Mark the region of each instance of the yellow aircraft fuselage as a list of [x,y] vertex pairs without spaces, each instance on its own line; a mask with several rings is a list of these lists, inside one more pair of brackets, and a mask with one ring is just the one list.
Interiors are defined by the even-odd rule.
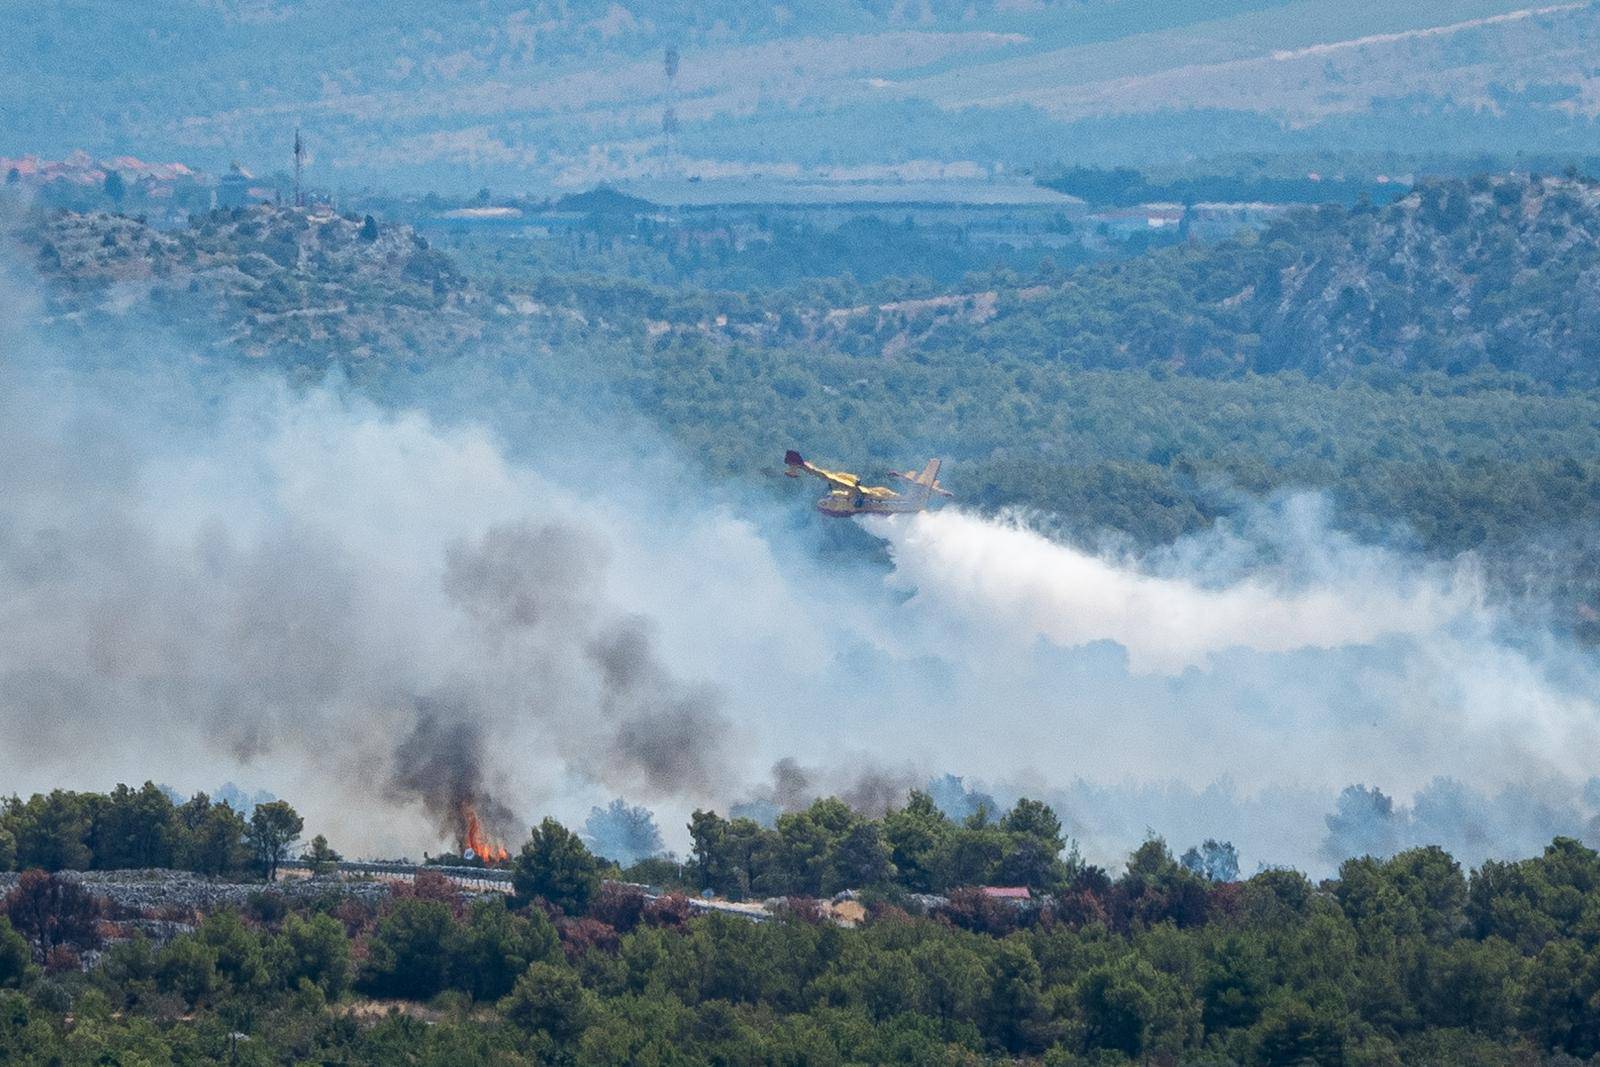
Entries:
[[831,517],[850,517],[866,514],[898,514],[919,512],[926,509],[933,494],[944,496],[951,495],[937,483],[939,460],[932,460],[920,474],[892,472],[911,486],[904,495],[886,486],[863,485],[857,476],[848,472],[827,470],[809,463],[797,451],[791,450],[785,454],[786,475],[797,478],[804,472],[828,482],[832,489],[815,504],[818,511]]
[[866,514],[889,514],[912,513],[924,510],[927,505],[925,500],[908,499],[897,494],[889,498],[883,498],[860,495],[845,489],[835,489],[819,499],[814,507],[825,516],[846,518]]

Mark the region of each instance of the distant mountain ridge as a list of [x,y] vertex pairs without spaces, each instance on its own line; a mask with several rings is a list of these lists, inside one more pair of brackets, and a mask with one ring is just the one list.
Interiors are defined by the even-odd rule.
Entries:
[[229,359],[271,357],[317,374],[335,360],[353,369],[375,355],[391,360],[426,349],[440,356],[480,335],[484,326],[480,292],[468,284],[451,261],[408,227],[384,225],[317,209],[259,207],[252,210],[210,212],[190,228],[169,233],[122,215],[57,213],[24,229],[19,238],[45,285],[45,324],[81,323],[91,329],[112,326],[131,313],[130,323],[156,324],[202,342],[201,350]]
[[[368,181],[460,189],[475,181],[531,189],[674,173],[745,177],[777,169],[967,161],[989,171],[1054,160],[1133,162],[1221,151],[1341,148],[1600,149],[1600,9],[1593,3],[1526,4],[1511,0],[1421,0],[1400,6],[1342,0],[1037,0],[919,0],[806,0],[785,4],[663,4],[586,0],[565,3],[381,4],[374,0],[273,0],[129,5],[87,0],[76,5],[11,5],[0,11],[0,95],[8,102],[0,155],[60,154],[74,148],[184,159],[218,172],[236,157],[259,171],[284,164],[293,126],[305,127],[314,177],[328,185]],[[663,55],[672,46],[682,55],[673,96],[680,129],[669,159],[660,127],[669,98]]]

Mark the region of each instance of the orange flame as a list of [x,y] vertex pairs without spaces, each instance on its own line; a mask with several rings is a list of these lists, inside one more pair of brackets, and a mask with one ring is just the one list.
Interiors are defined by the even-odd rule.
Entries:
[[478,858],[486,863],[503,862],[511,858],[508,850],[501,844],[492,840],[484,831],[476,811],[469,801],[463,801],[462,806],[462,818],[464,826],[462,844]]

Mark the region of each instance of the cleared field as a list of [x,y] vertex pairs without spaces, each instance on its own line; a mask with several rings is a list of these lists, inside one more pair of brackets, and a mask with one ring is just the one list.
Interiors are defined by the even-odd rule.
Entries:
[[1308,0],[1265,11],[1253,12],[1191,26],[986,62],[896,84],[894,91],[950,107],[1032,104],[1069,119],[1126,111],[1216,107],[1312,113],[1369,104],[1374,96],[1396,97],[1419,91],[1440,94],[1468,86],[1481,96],[1492,81],[1514,86],[1542,78],[1571,85],[1594,76],[1582,56],[1592,56],[1597,13],[1592,4],[1530,5],[1509,0],[1429,1],[1381,7],[1354,3],[1315,3]]

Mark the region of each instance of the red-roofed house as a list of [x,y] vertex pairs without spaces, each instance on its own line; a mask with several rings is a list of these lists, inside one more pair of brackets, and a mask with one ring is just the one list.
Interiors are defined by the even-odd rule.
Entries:
[[986,886],[980,888],[981,893],[986,897],[993,899],[1016,900],[1025,901],[1031,899],[1031,894],[1028,888],[1023,886],[1013,887],[1000,887]]

